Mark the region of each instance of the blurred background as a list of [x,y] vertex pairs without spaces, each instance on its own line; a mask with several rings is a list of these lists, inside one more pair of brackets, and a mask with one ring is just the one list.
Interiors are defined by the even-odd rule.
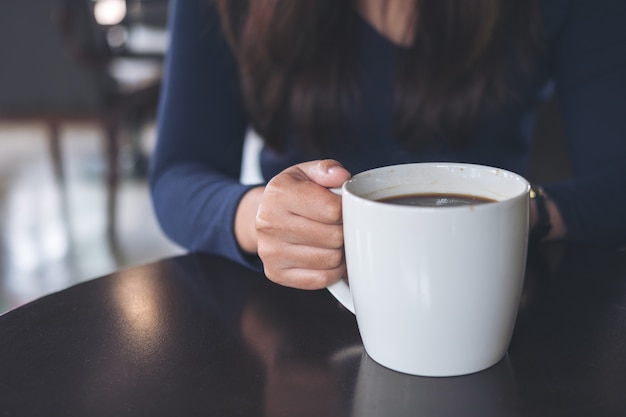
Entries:
[[0,12],[0,314],[46,294],[118,269],[181,253],[181,249],[164,237],[155,221],[147,189],[147,166],[155,138],[155,114],[161,78],[163,57],[167,49],[167,0],[2,0]]

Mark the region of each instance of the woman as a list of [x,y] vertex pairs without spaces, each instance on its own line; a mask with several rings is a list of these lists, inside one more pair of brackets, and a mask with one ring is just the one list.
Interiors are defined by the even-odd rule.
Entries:
[[[438,0],[264,0],[172,1],[171,38],[159,117],[159,137],[153,160],[151,183],[154,206],[164,232],[187,249],[223,255],[254,268],[263,268],[270,279],[297,288],[323,288],[345,274],[342,246],[341,201],[326,188],[339,186],[355,172],[396,163],[443,160],[478,163],[506,168],[524,175],[528,158],[531,113],[549,82],[556,84],[575,175],[572,180],[543,186],[549,198],[531,204],[531,225],[537,238],[617,245],[626,241],[626,176],[622,171],[626,158],[626,34],[626,3],[619,0],[533,2]],[[266,185],[246,186],[239,183],[244,135],[252,126],[265,141],[260,162]]]

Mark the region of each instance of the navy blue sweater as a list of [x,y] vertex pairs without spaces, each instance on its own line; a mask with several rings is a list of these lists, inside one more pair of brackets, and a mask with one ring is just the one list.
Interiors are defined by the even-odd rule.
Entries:
[[[624,243],[626,237],[626,0],[545,0],[541,8],[541,34],[549,53],[547,59],[537,60],[531,75],[514,87],[520,99],[492,112],[480,122],[479,138],[472,147],[461,150],[448,147],[412,152],[402,148],[393,138],[392,114],[395,46],[360,18],[357,81],[362,103],[349,122],[345,143],[336,144],[333,155],[352,173],[379,166],[397,163],[442,160],[486,164],[526,174],[532,134],[529,121],[543,91],[549,82],[556,87],[575,177],[563,182],[543,185],[561,210],[571,241],[602,244]],[[260,268],[259,258],[244,255],[238,246],[234,234],[234,217],[239,200],[250,187],[239,182],[244,138],[249,127],[244,108],[236,61],[225,39],[217,16],[208,0],[172,0],[170,22],[171,43],[168,54],[158,120],[158,139],[151,167],[151,191],[156,214],[163,230],[171,239],[187,249],[221,255],[252,267]],[[290,165],[312,159],[305,151],[292,144],[286,153],[280,155],[263,148],[260,164],[264,178],[269,179]]]

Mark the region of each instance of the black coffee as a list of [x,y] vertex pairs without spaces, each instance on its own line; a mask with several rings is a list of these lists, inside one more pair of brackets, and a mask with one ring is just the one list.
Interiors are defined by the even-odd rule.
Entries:
[[421,193],[417,194],[399,195],[380,199],[378,201],[391,204],[412,206],[433,207],[459,206],[474,205],[496,202],[496,200],[481,196],[449,193]]

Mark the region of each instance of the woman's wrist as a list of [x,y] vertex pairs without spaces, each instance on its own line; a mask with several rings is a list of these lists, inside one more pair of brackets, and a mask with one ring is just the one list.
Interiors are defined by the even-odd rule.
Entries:
[[542,187],[537,185],[532,185],[530,193],[531,209],[534,214],[530,230],[530,239],[536,241],[541,241],[549,235],[552,228],[552,225],[550,213],[548,209],[548,197]]
[[[558,207],[555,203],[543,189],[543,191],[539,201],[537,201],[537,195],[533,195],[536,191],[537,187],[533,187],[535,191],[531,192],[530,211],[530,238],[538,240],[552,240],[561,239],[565,237],[567,233],[566,227],[564,223]],[[547,214],[547,218],[541,219],[542,213],[541,203],[544,203]],[[545,226],[547,220],[549,223],[549,227]],[[539,233],[540,229],[545,233]],[[544,229],[548,229],[546,234]],[[539,226],[541,223],[543,226]]]
[[240,247],[245,253],[257,253],[257,243],[256,216],[261,200],[263,194],[264,188],[263,186],[250,189],[242,198],[238,206],[235,218],[234,232],[237,241]]

